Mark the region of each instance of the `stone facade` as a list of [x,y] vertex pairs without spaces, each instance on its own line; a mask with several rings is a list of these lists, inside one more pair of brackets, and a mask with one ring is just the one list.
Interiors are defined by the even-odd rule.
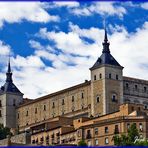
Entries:
[[68,117],[63,118],[65,119],[59,118],[56,119],[56,120],[58,124],[57,125],[55,121],[48,122],[44,124],[44,126],[39,125],[32,127],[31,128],[32,134],[31,138],[32,144],[37,145],[66,145],[70,144],[73,145],[77,145],[79,141],[83,139],[88,145],[93,146],[107,146],[114,145],[113,137],[115,134],[119,134],[119,135],[128,133],[127,132],[129,127],[134,123],[135,123],[139,132],[140,136],[140,138],[148,138],[148,133],[147,135],[148,129],[147,125],[148,123],[148,116],[145,115],[148,114],[148,110],[144,110],[143,105],[129,104],[123,104],[118,108],[121,108],[117,112],[90,119],[90,118],[83,117],[81,118],[75,119]]

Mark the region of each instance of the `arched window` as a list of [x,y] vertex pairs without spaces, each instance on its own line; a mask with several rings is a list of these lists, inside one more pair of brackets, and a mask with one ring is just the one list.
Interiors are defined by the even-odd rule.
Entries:
[[98,96],[96,96],[96,102],[99,103],[100,101],[100,97]]
[[117,98],[116,94],[112,94],[112,102],[117,102]]
[[100,75],[100,79],[102,79],[102,74],[100,73],[99,77]]

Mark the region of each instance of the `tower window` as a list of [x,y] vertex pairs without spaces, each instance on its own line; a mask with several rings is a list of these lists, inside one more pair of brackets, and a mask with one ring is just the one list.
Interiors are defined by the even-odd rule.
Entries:
[[46,111],[46,105],[44,105],[44,111]]
[[102,78],[102,74],[100,74],[100,80]]
[[62,105],[66,104],[65,103],[63,98],[62,101]]
[[128,83],[126,83],[126,89],[130,88],[129,87]]
[[0,107],[2,107],[2,103],[0,99]]
[[13,102],[13,106],[17,105],[16,104],[16,100],[14,98]]
[[19,120],[19,112],[17,116],[18,118]]
[[136,86],[138,85],[135,85],[135,89],[136,91],[138,87]]
[[28,116],[28,110],[26,113],[26,116]]
[[111,79],[111,72],[109,75],[109,79]]
[[148,91],[147,90],[146,86],[145,88],[144,86],[144,92]]
[[99,103],[100,101],[100,99],[98,95],[96,98],[96,102]]
[[84,96],[84,93],[81,93],[81,97],[83,100]]
[[118,75],[116,75],[116,80],[118,80]]
[[94,75],[94,80],[96,80],[96,75]]
[[72,96],[72,102],[74,102],[74,96]]
[[112,102],[117,102],[117,99],[115,94],[113,94],[112,97]]
[[52,108],[55,108],[55,103],[53,101]]
[[0,109],[0,117],[2,117],[2,113]]
[[37,114],[37,108],[35,108],[35,114]]

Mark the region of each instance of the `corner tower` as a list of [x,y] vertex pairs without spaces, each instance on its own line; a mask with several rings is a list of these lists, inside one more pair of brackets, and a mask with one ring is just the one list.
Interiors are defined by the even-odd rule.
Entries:
[[102,43],[103,47],[102,54],[97,60],[94,65],[90,68],[91,74],[91,114],[94,116],[98,116],[106,114],[117,111],[119,109],[119,105],[123,102],[123,76],[122,72],[123,68],[115,59],[111,54],[110,51],[109,47],[110,43],[108,41],[106,28],[105,31],[104,42]]
[[16,128],[16,108],[23,100],[23,95],[20,91],[15,85],[13,82],[11,69],[10,60],[10,58],[8,64],[8,69],[6,75],[6,79],[5,83],[0,89],[0,123],[4,125],[6,127],[12,128]]

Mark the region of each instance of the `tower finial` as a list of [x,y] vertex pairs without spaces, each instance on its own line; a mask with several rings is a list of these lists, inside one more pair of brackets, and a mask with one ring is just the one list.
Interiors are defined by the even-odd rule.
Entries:
[[6,82],[12,82],[12,75],[10,61],[10,54],[9,54],[8,67],[8,69],[6,75]]
[[104,27],[105,34],[104,37],[104,42],[102,43],[103,47],[103,49],[102,53],[110,53],[109,47],[110,43],[108,41],[107,33],[106,24],[106,20],[104,18],[104,25],[103,23]]
[[8,71],[6,72],[11,73],[11,69],[10,60],[10,55],[9,53],[9,57],[8,66]]

